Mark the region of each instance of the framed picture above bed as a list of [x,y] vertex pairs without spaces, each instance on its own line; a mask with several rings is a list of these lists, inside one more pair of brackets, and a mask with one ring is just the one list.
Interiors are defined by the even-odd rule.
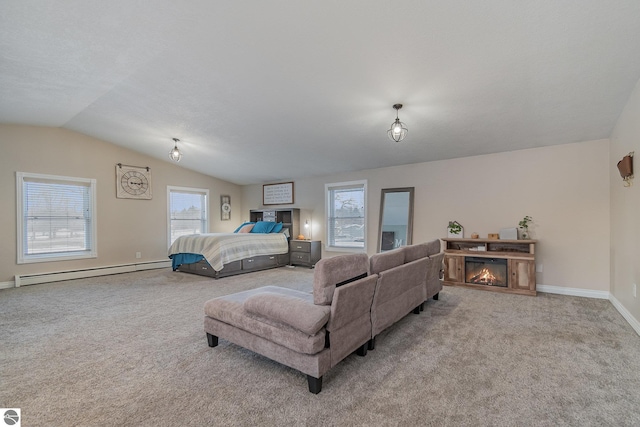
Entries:
[[283,182],[285,183],[265,184],[263,186],[263,205],[269,205],[294,204],[294,182]]

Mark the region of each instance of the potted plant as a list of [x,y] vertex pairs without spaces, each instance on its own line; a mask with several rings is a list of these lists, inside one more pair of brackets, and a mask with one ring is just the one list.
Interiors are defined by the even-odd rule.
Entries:
[[462,238],[463,236],[463,228],[459,222],[455,221],[450,221],[447,228],[448,230],[448,237],[451,238]]
[[521,237],[524,239],[529,239],[530,237],[529,230],[529,226],[533,221],[533,219],[529,216],[525,216],[519,223],[519,227],[521,231]]

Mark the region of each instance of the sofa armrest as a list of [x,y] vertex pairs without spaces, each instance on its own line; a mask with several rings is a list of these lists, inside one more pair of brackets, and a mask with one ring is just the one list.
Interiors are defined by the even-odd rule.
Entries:
[[246,311],[289,326],[311,336],[319,332],[329,319],[331,307],[327,306],[316,305],[302,299],[270,292],[264,292],[251,296],[244,301],[243,306]]
[[427,279],[437,279],[441,280],[444,276],[444,252],[439,252],[441,253],[430,255],[429,258],[429,265],[427,275]]

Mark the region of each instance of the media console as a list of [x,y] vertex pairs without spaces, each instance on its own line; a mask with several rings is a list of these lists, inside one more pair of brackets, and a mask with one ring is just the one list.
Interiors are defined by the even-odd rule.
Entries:
[[444,258],[445,270],[443,283],[447,285],[460,286],[498,292],[503,292],[536,296],[535,259],[535,246],[537,240],[466,239],[462,238],[442,238],[445,243]]

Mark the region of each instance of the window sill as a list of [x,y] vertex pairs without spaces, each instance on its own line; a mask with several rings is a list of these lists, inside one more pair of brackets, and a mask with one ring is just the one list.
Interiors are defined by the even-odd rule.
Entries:
[[17,264],[24,264],[44,262],[65,261],[79,260],[82,259],[97,258],[97,252],[86,252],[88,253],[68,254],[50,254],[32,255],[21,257],[17,260]]

